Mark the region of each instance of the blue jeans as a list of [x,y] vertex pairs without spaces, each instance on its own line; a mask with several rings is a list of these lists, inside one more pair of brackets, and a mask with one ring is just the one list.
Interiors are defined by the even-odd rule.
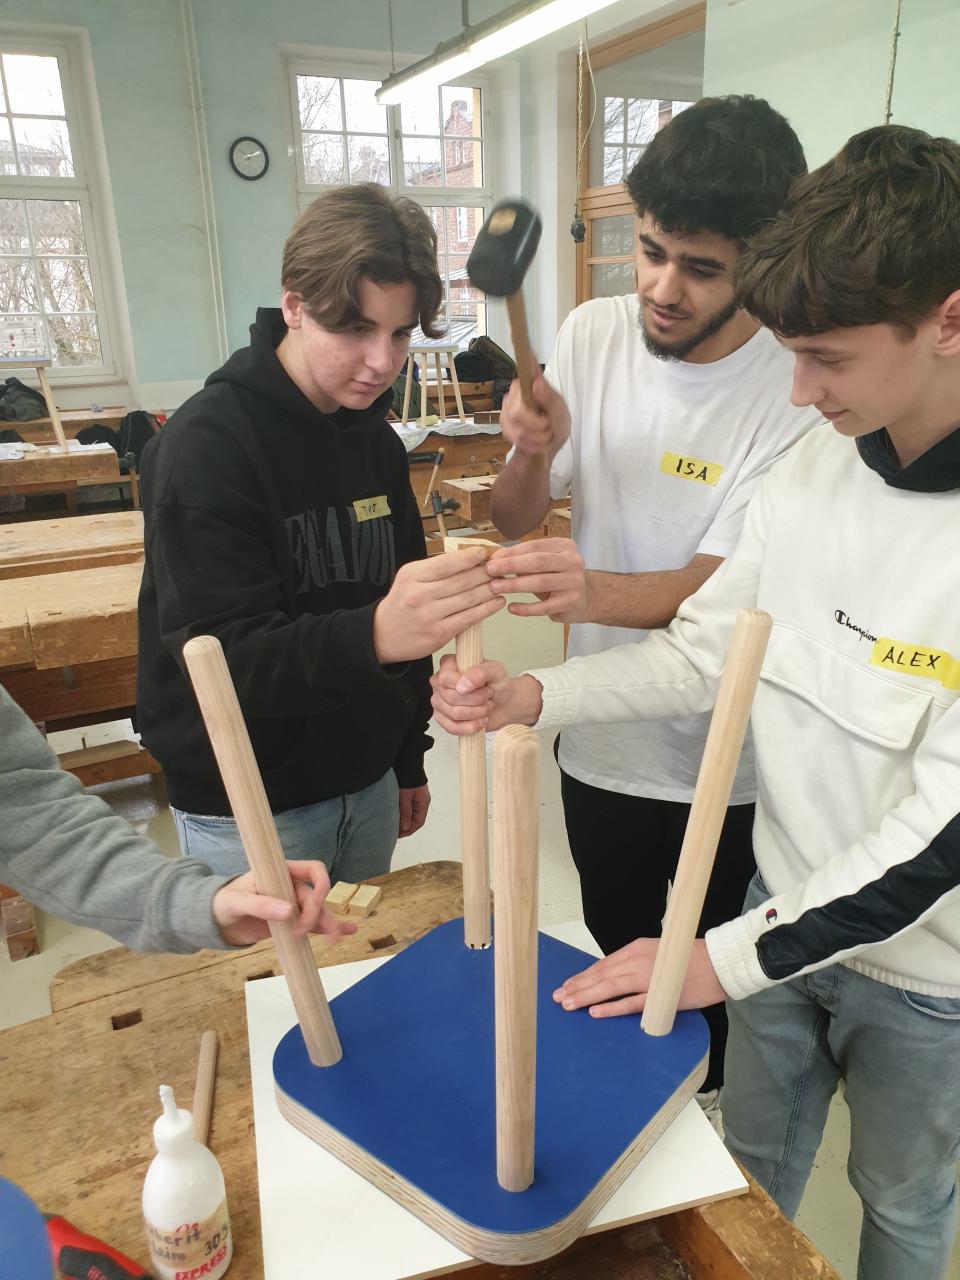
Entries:
[[[796,1213],[823,1131],[831,1098],[842,1078],[852,1127],[848,1175],[863,1204],[858,1280],[941,1280],[949,1257],[955,1229],[956,1163],[960,1154],[960,999],[935,998],[881,984],[842,965],[832,965],[739,1001],[727,1001],[729,1028],[722,1107],[727,1147],[791,1218]],[[771,896],[757,875],[748,890],[745,911]]]
[[[399,793],[395,775],[391,769],[377,782],[359,792],[286,811],[274,816],[282,848],[287,859],[319,859],[325,863],[332,883],[341,880],[356,883],[388,872],[399,831]],[[183,854],[200,859],[220,874],[242,873],[249,868],[234,818],[187,813],[171,808]]]

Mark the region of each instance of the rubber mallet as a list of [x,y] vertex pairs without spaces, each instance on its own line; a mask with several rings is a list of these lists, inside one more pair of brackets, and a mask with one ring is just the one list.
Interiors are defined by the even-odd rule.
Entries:
[[493,209],[481,228],[467,262],[466,270],[471,283],[491,297],[505,297],[522,396],[528,407],[537,408],[530,391],[539,367],[530,344],[522,288],[523,280],[539,244],[542,228],[541,220],[533,208],[521,200],[511,199],[499,202]]

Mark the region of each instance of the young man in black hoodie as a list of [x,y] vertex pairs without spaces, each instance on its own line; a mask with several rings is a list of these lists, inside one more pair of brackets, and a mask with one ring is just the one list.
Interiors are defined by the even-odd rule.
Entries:
[[428,745],[430,655],[470,624],[494,614],[504,603],[491,592],[481,552],[428,559],[403,445],[386,421],[393,383],[404,363],[414,326],[432,336],[442,297],[433,226],[421,207],[370,184],[327,191],[299,219],[284,247],[281,309],[258,309],[249,347],[236,352],[173,417],[144,453],[142,473],[146,560],[139,605],[138,713],[143,740],[163,766],[182,850],[224,873],[245,869],[243,850],[182,660],[182,646],[192,635],[213,633],[223,645],[287,858],[321,857],[334,880],[363,880],[388,870],[396,839],[421,827],[430,801],[422,761]]

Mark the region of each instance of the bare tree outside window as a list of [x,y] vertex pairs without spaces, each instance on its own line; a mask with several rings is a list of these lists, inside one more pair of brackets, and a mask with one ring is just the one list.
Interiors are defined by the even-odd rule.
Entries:
[[482,90],[468,86],[443,86],[398,106],[381,107],[374,96],[380,81],[309,73],[295,68],[291,72],[302,181],[300,197],[302,207],[325,187],[368,181],[378,182],[421,202],[433,221],[438,235],[438,264],[445,286],[443,320],[450,340],[462,345],[486,328],[484,299],[466,278],[465,263],[486,213],[483,180]]
[[0,326],[12,333],[35,333],[56,367],[69,368],[104,365],[96,298],[85,225],[86,190],[78,176],[70,138],[58,56],[0,51]]

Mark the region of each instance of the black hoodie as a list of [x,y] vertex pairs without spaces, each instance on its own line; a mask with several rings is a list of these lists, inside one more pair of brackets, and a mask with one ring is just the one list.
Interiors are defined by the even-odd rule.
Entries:
[[424,538],[402,443],[384,418],[392,399],[387,392],[364,411],[341,409],[328,416],[314,407],[285,372],[275,353],[286,330],[279,310],[259,309],[248,347],[237,352],[174,415],[143,453],[142,478],[146,559],[139,603],[138,718],[143,741],[164,768],[171,805],[187,812],[227,816],[230,808],[181,658],[183,644],[194,635],[214,634],[222,643],[273,811],[280,811],[359,791],[394,767],[401,788],[424,784],[423,755],[428,746],[430,659],[384,667],[373,652],[372,627],[375,605],[388,591],[399,565],[425,556]]

